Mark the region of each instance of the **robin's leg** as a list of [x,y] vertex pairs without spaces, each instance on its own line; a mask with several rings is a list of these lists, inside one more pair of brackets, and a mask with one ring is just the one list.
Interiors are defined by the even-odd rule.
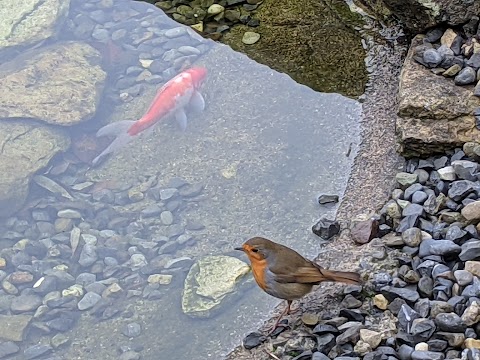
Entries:
[[[277,320],[270,330],[267,335],[268,336],[278,327],[279,323],[283,317],[285,315],[290,313],[290,309],[292,302],[291,300],[287,300],[287,306],[284,310],[279,316]],[[282,326],[284,326],[283,323]]]
[[288,309],[287,314],[290,314],[288,315],[301,311],[301,307],[297,304],[298,305],[293,308],[292,305],[291,307],[292,301],[289,301],[288,304]]

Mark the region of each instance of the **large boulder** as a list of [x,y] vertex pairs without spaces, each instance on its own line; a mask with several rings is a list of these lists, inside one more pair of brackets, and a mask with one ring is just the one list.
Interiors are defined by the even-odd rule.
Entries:
[[85,43],[65,42],[24,53],[10,62],[0,65],[0,91],[2,95],[2,100],[0,104],[0,118],[10,119],[21,118],[30,118],[42,120],[48,123],[58,125],[72,125],[90,119],[95,114],[103,88],[106,74],[100,66],[100,54],[96,49]]
[[473,95],[473,86],[456,86],[452,79],[433,74],[429,69],[418,63],[413,59],[414,53],[414,48],[422,43],[423,35],[418,35],[413,40],[401,71],[398,100],[399,99],[398,117],[396,125],[400,152],[406,156],[439,152],[459,146],[467,141],[480,141],[480,131],[476,128],[475,119],[471,112],[480,105],[480,99]]
[[447,24],[453,26],[462,24],[467,22],[475,15],[480,14],[480,1],[450,0],[358,0],[379,16],[386,17],[393,15],[401,20],[409,31],[415,34],[421,33],[428,28],[436,26],[440,24]]
[[70,4],[70,0],[2,0],[0,8],[0,48],[21,45],[27,45],[36,43],[46,39],[54,35],[65,19],[69,9]]
[[0,121],[0,216],[8,216],[21,208],[24,203],[28,193],[30,179],[38,170],[46,166],[50,160],[57,152],[66,150],[70,144],[69,137],[59,129],[38,124],[28,124],[15,121]]

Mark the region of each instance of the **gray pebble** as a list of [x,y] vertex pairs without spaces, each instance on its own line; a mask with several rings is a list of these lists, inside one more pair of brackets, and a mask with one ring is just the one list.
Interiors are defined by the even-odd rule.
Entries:
[[183,27],[177,27],[175,28],[170,29],[166,31],[165,31],[164,35],[168,38],[174,38],[187,34],[187,32],[185,28]]
[[92,245],[87,244],[83,247],[78,261],[81,266],[86,267],[90,266],[97,261],[98,257],[96,251],[96,247]]
[[159,248],[158,254],[161,254],[172,253],[177,249],[178,245],[176,241],[171,240],[166,243]]
[[102,28],[96,27],[92,33],[92,37],[95,39],[99,41],[106,41],[109,39],[109,35],[108,30]]
[[35,311],[42,303],[42,299],[38,295],[30,294],[31,295],[26,294],[26,295],[23,294],[14,298],[10,305],[10,309],[13,313],[17,314],[19,313]]
[[168,188],[164,189],[162,189],[159,191],[160,197],[160,199],[164,201],[167,200],[171,199],[177,195],[178,194],[178,190],[175,188]]
[[95,191],[92,195],[93,200],[104,203],[111,204],[115,201],[115,195],[112,190],[108,189],[101,189],[103,190]]
[[82,273],[78,275],[76,279],[76,283],[85,287],[87,285],[94,283],[96,280],[96,276],[95,274],[87,273]]
[[98,294],[101,295],[106,288],[106,285],[105,285],[100,282],[95,282],[85,286],[85,290],[89,292],[93,292]]
[[126,336],[130,338],[136,337],[140,335],[142,330],[140,324],[136,323],[129,323],[122,329],[122,333]]
[[157,216],[162,213],[162,210],[160,206],[156,204],[153,204],[146,207],[146,208],[141,211],[142,216],[145,217],[153,217]]
[[173,223],[174,217],[173,219],[173,214],[169,211],[164,211],[160,214],[160,218],[163,224],[166,225],[170,225]]
[[197,48],[190,46],[180,46],[177,51],[185,55],[199,55],[202,53]]
[[77,305],[79,310],[81,311],[89,309],[93,307],[100,301],[101,297],[100,295],[94,292],[87,292],[83,297],[78,303]]
[[144,266],[148,264],[148,262],[144,255],[142,254],[137,254],[132,254],[130,260],[130,267],[133,269],[137,269]]
[[96,10],[89,13],[90,18],[99,23],[102,24],[104,23],[106,19],[105,12],[102,10]]
[[24,358],[25,360],[34,359],[52,352],[53,348],[49,345],[45,345],[39,344],[26,348],[24,352]]
[[428,197],[428,196],[425,192],[421,191],[416,191],[412,196],[412,202],[418,204],[423,204]]
[[476,73],[474,69],[470,67],[465,67],[455,76],[454,81],[456,85],[468,85],[474,83],[476,79]]
[[442,62],[443,58],[443,57],[437,50],[433,49],[427,49],[423,54],[423,60],[426,65],[431,68],[435,68],[436,67]]
[[464,286],[470,284],[473,280],[473,276],[469,271],[463,270],[457,270],[454,272],[454,276],[457,282],[460,286]]
[[127,33],[126,29],[118,29],[112,33],[112,40],[115,41],[119,40],[123,38],[124,38]]

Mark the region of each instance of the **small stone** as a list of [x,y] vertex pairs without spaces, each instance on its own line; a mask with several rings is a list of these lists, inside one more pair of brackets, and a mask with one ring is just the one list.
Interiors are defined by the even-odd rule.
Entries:
[[252,349],[259,346],[260,345],[267,340],[267,337],[261,334],[256,332],[253,332],[249,334],[243,339],[243,346],[248,350]]
[[475,70],[471,67],[468,66],[464,68],[455,76],[454,81],[455,85],[468,85],[474,83],[476,79],[476,74]]
[[352,221],[352,224],[350,230],[350,234],[352,239],[358,244],[365,244],[377,236],[378,230],[378,221],[372,218],[365,220],[359,220],[361,221],[356,220]]
[[[360,340],[355,344],[354,348],[354,352],[360,355],[364,355],[372,352],[372,347],[367,343],[361,340]],[[336,359],[339,359],[339,357],[336,357]]]
[[469,284],[473,281],[473,277],[472,273],[466,270],[457,270],[454,272],[454,276],[457,282],[460,286],[465,286]]
[[473,221],[478,222],[480,219],[480,201],[475,201],[466,205],[461,211],[462,216],[467,220],[469,221]]
[[[466,261],[465,264],[465,271],[478,277],[480,277],[480,261]],[[471,278],[470,282],[474,279],[472,278]]]
[[153,275],[149,275],[147,280],[149,284],[154,284],[167,285],[171,283],[173,276],[168,274],[151,274]]
[[173,214],[169,211],[164,211],[160,214],[160,218],[163,224],[166,225],[170,225],[172,224],[174,219],[173,218]]
[[407,187],[415,183],[418,179],[418,175],[416,174],[412,174],[404,172],[399,172],[401,173],[397,173],[395,177],[397,182],[401,185],[405,187]]
[[421,258],[425,257],[429,255],[440,255],[440,256],[452,254],[458,254],[462,249],[461,247],[450,240],[442,240],[426,239],[420,244],[419,251],[419,255]]
[[50,353],[54,350],[53,349],[50,345],[46,345],[38,344],[39,345],[34,345],[29,347],[25,349],[24,354],[24,359],[27,360],[34,359],[45,355]]
[[429,348],[427,343],[423,342],[421,342],[416,344],[414,349],[417,351],[428,351]]
[[133,189],[128,190],[128,197],[131,201],[136,202],[138,202],[144,199],[144,195],[140,190],[136,188],[131,188]]
[[466,309],[465,310],[461,317],[462,320],[467,326],[471,326],[477,324],[480,320],[480,305],[475,301],[473,301],[471,305]]
[[130,323],[126,325],[125,326],[122,331],[123,334],[127,337],[131,338],[138,337],[141,333],[141,329],[142,331],[140,324],[133,322],[135,323]]
[[331,220],[325,218],[321,218],[316,224],[312,226],[312,230],[314,234],[320,237],[325,240],[327,240],[339,233],[340,229],[340,225],[337,221]]
[[466,325],[458,315],[454,313],[441,313],[435,318],[435,322],[441,331],[452,332],[464,332],[466,328]]
[[446,359],[444,354],[440,352],[426,351],[414,351],[411,356],[411,360],[442,360]]
[[390,286],[386,286],[380,289],[382,293],[387,299],[388,300],[392,301],[397,298],[401,298],[410,303],[414,303],[418,300],[420,296],[419,295],[416,291],[405,288],[397,288]]
[[308,313],[308,312],[302,314],[301,319],[304,324],[308,326],[314,326],[318,323],[319,319],[319,317],[317,314],[313,313]]
[[164,189],[161,189],[159,192],[160,196],[160,200],[164,201],[167,200],[174,198],[177,194],[178,196],[178,190],[175,188],[168,188]]
[[58,211],[57,215],[59,218],[76,219],[81,219],[82,217],[81,213],[79,211],[71,209],[66,209]]
[[101,297],[99,294],[92,292],[87,292],[84,296],[78,303],[77,305],[79,310],[82,311],[87,310],[94,307],[101,299]]
[[374,297],[374,305],[378,308],[382,310],[386,310],[388,305],[388,301],[383,294],[376,294]]
[[31,312],[36,310],[42,303],[42,299],[37,295],[21,295],[14,298],[10,306],[10,310],[15,314],[26,312]]
[[427,49],[423,54],[423,61],[428,67],[433,68],[437,67],[443,60],[443,57],[437,50],[433,49]]
[[462,67],[458,64],[454,64],[444,71],[442,74],[445,77],[453,77],[455,76],[461,71]]
[[456,174],[454,169],[453,166],[447,166],[437,170],[441,180],[448,181],[454,181],[456,178]]
[[259,41],[260,39],[260,34],[259,34],[255,32],[248,31],[246,32],[245,32],[242,38],[242,42],[247,45],[251,45]]
[[360,339],[366,343],[369,344],[372,349],[376,349],[379,345],[382,340],[382,334],[378,332],[366,329],[361,329],[360,332]]
[[213,4],[207,9],[207,13],[210,15],[216,15],[222,13],[225,9],[224,7],[218,4]]
[[420,229],[414,227],[404,231],[402,234],[402,239],[405,244],[412,247],[418,247],[420,244],[422,240],[422,234]]
[[318,203],[321,205],[332,203],[337,203],[339,200],[339,196],[337,195],[333,195],[323,194],[318,197]]
[[55,334],[57,335],[53,336],[50,342],[52,346],[54,349],[58,349],[63,347],[67,345],[71,342],[69,338],[63,334]]
[[480,257],[480,241],[476,240],[471,240],[473,241],[468,241],[461,246],[461,252],[458,256],[460,260],[464,261],[473,260],[479,257]]
[[467,338],[466,340],[465,338],[464,344],[465,348],[470,349],[480,349],[480,340],[471,338]]

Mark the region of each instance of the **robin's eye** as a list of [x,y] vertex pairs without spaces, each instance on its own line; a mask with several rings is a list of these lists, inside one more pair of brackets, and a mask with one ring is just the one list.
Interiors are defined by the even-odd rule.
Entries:
[[254,248],[252,248],[252,252],[253,252],[257,253],[258,251],[258,249]]

